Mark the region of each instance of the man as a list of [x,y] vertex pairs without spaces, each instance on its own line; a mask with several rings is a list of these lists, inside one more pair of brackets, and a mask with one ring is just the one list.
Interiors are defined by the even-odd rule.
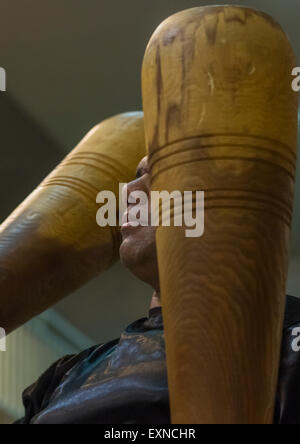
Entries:
[[[76,356],[65,357],[56,363],[45,372],[38,381],[24,392],[25,417],[18,423],[25,424],[81,424],[120,423],[127,424],[150,423],[159,424],[170,423],[169,403],[163,325],[160,298],[159,280],[155,238],[155,227],[147,226],[134,226],[127,222],[128,212],[125,216],[121,231],[123,240],[120,249],[121,262],[127,267],[140,279],[152,286],[154,290],[148,317],[138,320],[127,327],[120,338],[103,345],[93,347]],[[285,321],[275,417],[275,423],[300,423],[300,340],[300,300],[288,296]],[[150,192],[150,178],[146,156],[138,166],[136,179],[127,186],[127,194],[136,191]],[[128,211],[133,207],[129,204]]]

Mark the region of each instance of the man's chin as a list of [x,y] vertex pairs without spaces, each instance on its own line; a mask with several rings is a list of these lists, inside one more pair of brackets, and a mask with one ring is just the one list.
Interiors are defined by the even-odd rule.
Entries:
[[126,266],[127,262],[132,262],[132,257],[136,255],[136,248],[138,241],[138,236],[141,226],[135,226],[128,224],[123,224],[121,228],[121,236],[122,240],[120,248],[120,256],[121,262]]
[[158,276],[157,261],[155,243],[152,236],[149,238],[145,237],[143,231],[139,230],[136,232],[123,238],[120,248],[120,262],[139,279],[156,289],[159,287]]
[[135,269],[140,267],[143,263],[145,258],[143,252],[145,248],[144,239],[141,241],[137,233],[140,232],[136,229],[127,234],[122,236],[122,242],[119,250],[120,260],[123,265],[134,272]]
[[132,249],[134,242],[131,235],[122,238],[122,242],[120,246],[119,253],[121,263],[125,266],[128,267],[132,261]]

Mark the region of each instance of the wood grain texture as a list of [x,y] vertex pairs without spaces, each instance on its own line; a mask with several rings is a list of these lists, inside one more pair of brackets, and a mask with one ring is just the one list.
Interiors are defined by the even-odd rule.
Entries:
[[119,183],[131,181],[135,176],[136,166],[145,153],[143,114],[138,112],[118,115],[105,121],[93,128],[79,144],[65,159],[12,214],[0,227],[0,325],[8,333],[51,306],[59,300],[111,266],[118,257],[120,239],[118,226],[101,228],[96,224],[96,214],[99,206],[96,202],[96,195],[103,190],[112,190],[117,196],[119,191]]
[[157,243],[167,356],[172,419],[173,423],[247,424],[272,422],[278,371],[293,201],[297,135],[297,95],[291,88],[291,73],[295,63],[293,51],[282,29],[270,16],[247,8],[228,6],[193,8],[174,15],[160,25],[149,42],[145,55],[142,74],[146,137],[150,161],[153,190],[205,191],[205,232],[201,238],[185,238],[185,227],[158,227]]

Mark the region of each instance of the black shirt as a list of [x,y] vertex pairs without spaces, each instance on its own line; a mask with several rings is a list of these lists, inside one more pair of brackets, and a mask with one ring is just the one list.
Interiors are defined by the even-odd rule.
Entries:
[[[170,424],[170,417],[163,324],[161,308],[154,308],[149,311],[149,316],[130,324],[124,331],[119,339],[89,349],[78,355],[65,357],[54,364],[40,377],[38,381],[26,390],[23,395],[25,417],[18,424]],[[300,300],[292,297],[288,296],[284,328],[278,387],[274,423],[300,424],[300,338],[300,308]]]

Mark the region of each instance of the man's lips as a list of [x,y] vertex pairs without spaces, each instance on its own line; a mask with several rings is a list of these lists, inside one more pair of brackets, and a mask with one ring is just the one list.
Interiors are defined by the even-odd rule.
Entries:
[[126,222],[121,225],[121,233],[123,237],[126,235],[131,233],[131,232],[136,230],[136,229],[140,227],[132,224],[131,222]]
[[129,218],[130,208],[127,208],[127,211],[124,212],[121,221],[121,230],[125,230],[131,228],[136,228],[133,223],[129,221]]
[[[130,220],[130,212],[134,207],[134,205],[128,205],[127,209],[123,214],[121,220],[121,231],[122,235],[128,234],[139,227],[147,225],[148,221],[148,219],[144,217],[145,220],[143,222],[140,218],[141,216],[141,212],[138,220],[138,222],[134,216],[134,221]],[[147,205],[146,209],[147,215],[148,213],[148,207]]]
[[136,223],[132,222],[129,221],[129,216],[131,208],[132,207],[128,207],[127,212],[126,210],[122,216],[121,223],[122,228],[123,227],[128,225],[133,227],[137,227]]

